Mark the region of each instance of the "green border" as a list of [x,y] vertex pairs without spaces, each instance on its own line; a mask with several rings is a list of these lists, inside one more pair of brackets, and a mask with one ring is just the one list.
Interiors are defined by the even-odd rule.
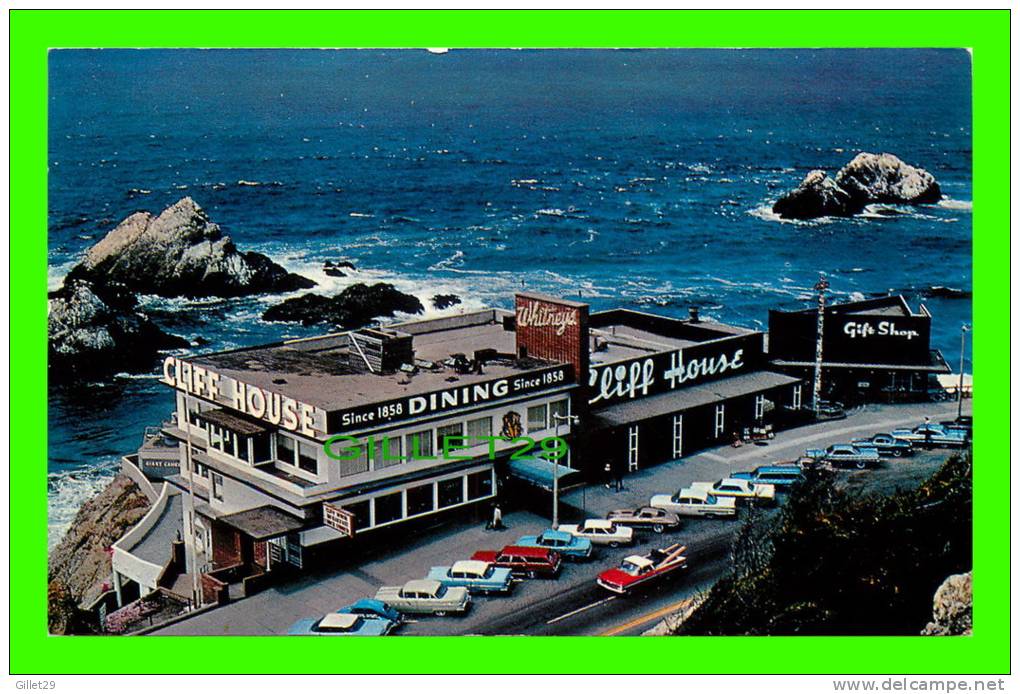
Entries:
[[[11,414],[11,501],[10,667],[12,673],[304,672],[602,672],[1003,673],[1009,672],[1009,485],[1001,483],[1009,471],[1008,439],[997,447],[981,431],[1009,431],[1009,253],[1009,78],[1010,16],[1008,11],[374,11],[10,11],[11,195],[11,395],[18,397]],[[996,376],[982,380],[975,497],[975,632],[971,638],[873,637],[688,638],[587,640],[576,637],[357,639],[346,641],[338,659],[333,639],[298,640],[267,636],[252,644],[238,637],[105,638],[48,636],[46,613],[46,456],[40,442],[46,439],[47,117],[47,50],[51,47],[422,47],[428,45],[463,47],[728,47],[968,47],[973,49],[975,322],[974,347],[977,364],[999,364]],[[185,659],[181,654],[201,652],[207,657]]]

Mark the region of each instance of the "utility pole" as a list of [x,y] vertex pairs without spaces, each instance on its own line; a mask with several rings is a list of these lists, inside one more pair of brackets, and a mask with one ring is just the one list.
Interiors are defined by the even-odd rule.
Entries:
[[[558,528],[558,507],[559,485],[558,481],[559,475],[558,471],[559,467],[557,460],[553,460],[553,497],[552,528]],[[579,422],[579,417],[569,414],[566,415],[554,414],[552,416],[555,422],[554,432],[556,437],[559,438],[559,430],[560,422],[564,420],[575,425]],[[569,446],[568,448],[568,457],[569,455]]]
[[961,325],[960,369],[959,367],[958,402],[958,409],[957,420],[962,416],[962,406],[964,382],[964,365],[965,337],[967,332],[971,330],[971,326],[965,323]]
[[199,568],[197,562],[197,552],[195,546],[195,507],[196,501],[194,475],[194,464],[192,446],[189,396],[184,394],[184,426],[186,434],[186,456],[188,472],[189,501],[191,506],[189,527],[190,535],[190,542],[186,542],[186,547],[190,547],[192,582],[193,605],[195,609],[202,606],[202,598],[199,577]]
[[819,405],[822,389],[823,336],[825,305],[825,293],[829,287],[829,283],[824,273],[820,273],[819,279],[814,288],[818,293],[818,303],[817,326],[813,390],[813,410],[816,417],[819,411]]

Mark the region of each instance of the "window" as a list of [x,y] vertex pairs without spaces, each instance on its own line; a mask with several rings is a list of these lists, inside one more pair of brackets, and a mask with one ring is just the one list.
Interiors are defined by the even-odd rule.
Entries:
[[217,473],[212,473],[211,477],[212,483],[212,495],[215,500],[219,501],[223,501],[222,489],[224,481],[222,476]]
[[208,429],[209,433],[209,442],[211,447],[223,453],[223,436],[219,427],[215,425],[210,424]]
[[295,465],[295,441],[287,436],[276,434],[276,444],[277,452],[276,459],[280,462],[290,465]]
[[317,448],[315,445],[300,441],[298,448],[298,466],[305,471],[314,474],[318,474]]
[[[369,470],[367,442],[363,442],[359,447],[359,454],[357,458],[352,460],[343,460],[335,461],[339,468],[339,473],[341,477],[364,473]],[[354,443],[349,445],[353,447]]]
[[547,413],[548,407],[544,404],[527,408],[527,429],[529,433],[545,429],[548,427],[547,422]]
[[639,425],[635,424],[628,428],[628,470],[635,471],[639,469]]
[[467,443],[462,439],[464,430],[463,424],[459,422],[458,423],[438,427],[436,431],[437,437],[437,450],[443,453],[446,442],[446,437],[452,437],[448,445],[454,447],[463,446]]
[[765,395],[757,395],[755,399],[755,419],[760,420],[764,417],[765,407]]
[[378,470],[400,464],[404,462],[402,458],[402,439],[398,437],[383,436],[375,441],[374,469]]
[[[568,414],[568,399],[563,399],[549,404],[549,414],[550,418],[549,425],[555,428],[559,424],[569,427],[569,423],[565,418]],[[559,418],[557,421],[557,415]]]
[[374,500],[375,515],[374,516],[376,526],[402,519],[403,515],[403,501],[401,492],[398,492],[377,497]]
[[369,528],[371,523],[370,514],[370,508],[371,502],[367,500],[341,506],[343,509],[351,513],[354,517],[354,530]]
[[271,460],[270,434],[267,431],[256,435],[251,438],[251,446],[253,455],[252,462],[256,464]]
[[490,470],[486,470],[481,472],[471,474],[467,476],[468,484],[468,500],[474,500],[488,497],[493,495],[493,487],[492,474]]
[[434,493],[432,484],[428,484],[407,489],[407,516],[419,515],[434,510]]
[[[488,437],[492,435],[492,421],[491,417],[484,417],[476,419],[469,420],[466,425],[468,437]],[[483,442],[473,440],[467,443],[471,445],[478,445]]]
[[799,384],[793,387],[793,394],[792,405],[793,409],[797,410],[801,409],[802,397],[802,386]]
[[717,404],[715,410],[715,418],[714,435],[716,439],[723,435],[725,428],[725,404]]
[[433,434],[432,430],[426,430],[408,435],[406,443],[408,460],[413,462],[414,460],[426,458],[432,456],[433,448]]
[[456,505],[463,503],[464,494],[463,487],[463,477],[457,477],[457,478],[440,481],[438,485],[439,508],[443,508]]

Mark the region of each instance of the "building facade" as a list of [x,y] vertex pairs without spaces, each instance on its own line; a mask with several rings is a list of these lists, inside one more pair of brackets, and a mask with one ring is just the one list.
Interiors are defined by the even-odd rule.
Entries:
[[[873,299],[830,305],[825,308],[822,341],[822,385],[824,398],[850,404],[871,401],[893,402],[927,400],[935,376],[952,372],[942,354],[930,347],[931,315],[923,303],[917,312],[913,311],[903,296],[895,295]],[[769,359],[773,368],[812,381],[815,367],[817,338],[817,309],[791,311],[769,311]]]

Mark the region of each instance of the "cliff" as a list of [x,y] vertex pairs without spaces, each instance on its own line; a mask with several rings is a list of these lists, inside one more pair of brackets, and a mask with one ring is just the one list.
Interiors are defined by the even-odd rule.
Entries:
[[49,598],[48,613],[51,633],[80,633],[83,620],[75,607],[94,601],[103,591],[103,583],[110,583],[112,570],[110,547],[144,516],[150,505],[147,498],[132,480],[120,473],[97,495],[82,506],[64,537],[51,553],[48,563]]

